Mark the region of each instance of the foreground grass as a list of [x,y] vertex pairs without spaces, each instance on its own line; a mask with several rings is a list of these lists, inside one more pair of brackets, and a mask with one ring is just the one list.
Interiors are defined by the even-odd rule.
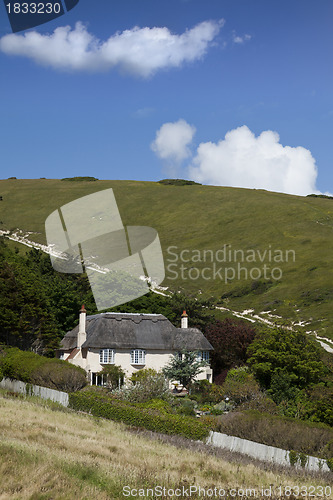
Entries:
[[[191,443],[198,451],[180,446],[181,442],[174,441],[174,445],[131,432],[123,425],[67,411],[53,411],[47,404],[9,398],[0,393],[0,499],[100,499],[136,498],[140,495],[123,496],[123,487],[127,485],[134,489],[162,486],[169,488],[196,485],[202,488],[223,488],[227,491],[231,489],[252,488],[257,489],[293,485],[333,486],[333,481],[329,475],[307,475],[288,470],[278,469],[265,470],[249,462],[237,462],[236,458],[225,460],[206,452],[198,445]],[[191,498],[200,498],[194,493]],[[223,498],[232,498],[228,494]]]

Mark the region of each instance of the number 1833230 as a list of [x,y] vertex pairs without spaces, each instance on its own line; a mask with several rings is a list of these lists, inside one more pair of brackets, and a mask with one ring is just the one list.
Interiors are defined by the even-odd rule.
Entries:
[[48,2],[44,3],[42,2],[34,3],[29,3],[25,2],[21,3],[17,2],[8,2],[6,6],[8,14],[59,14],[63,8],[59,2],[54,3]]

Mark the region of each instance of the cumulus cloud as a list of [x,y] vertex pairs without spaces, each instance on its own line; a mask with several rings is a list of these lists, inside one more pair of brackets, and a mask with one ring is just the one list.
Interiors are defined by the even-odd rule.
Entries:
[[63,70],[96,72],[105,71],[116,68],[121,71],[143,77],[148,77],[160,70],[180,66],[187,62],[193,62],[203,57],[219,32],[225,21],[205,21],[179,35],[171,33],[167,27],[138,27],[113,34],[107,41],[101,41],[88,31],[82,23],[78,22],[73,30],[70,26],[56,28],[52,34],[41,34],[35,31],[30,31],[23,34],[10,34],[3,36],[0,40],[0,50],[9,55],[23,56],[31,59],[40,64]]
[[263,189],[299,195],[305,195],[316,192],[316,182],[317,172],[315,160],[310,151],[302,147],[282,146],[278,133],[269,130],[262,132],[257,138],[246,125],[227,132],[224,138],[217,143],[209,142],[200,144],[189,170],[191,178],[199,182],[216,185]]
[[179,163],[192,155],[189,147],[192,142],[196,130],[194,126],[189,125],[185,120],[181,119],[176,122],[171,122],[163,124],[159,130],[157,131],[155,140],[151,143],[151,149],[156,153],[158,157],[164,160],[171,161]]
[[258,137],[245,125],[230,131],[218,142],[208,142],[200,143],[192,157],[189,147],[191,143],[196,129],[183,120],[177,122],[164,124],[156,134],[156,138],[151,147],[161,159],[175,159],[179,161],[191,157],[187,169],[188,177],[198,182],[205,184],[268,190],[298,195],[306,195],[312,193],[319,193],[316,187],[317,170],[315,160],[310,151],[301,146],[297,147],[283,146],[280,142],[280,138],[277,132],[265,130]]

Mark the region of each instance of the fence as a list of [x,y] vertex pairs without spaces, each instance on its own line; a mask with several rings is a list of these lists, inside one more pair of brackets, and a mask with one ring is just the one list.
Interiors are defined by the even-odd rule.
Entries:
[[0,383],[0,387],[7,390],[28,395],[38,396],[44,399],[48,399],[57,402],[66,407],[68,407],[69,403],[68,398],[68,394],[64,392],[51,389],[35,385],[25,383],[21,381],[9,379],[4,377]]
[[289,466],[294,462],[296,467],[302,466],[306,469],[314,471],[322,470],[323,471],[328,471],[330,470],[325,460],[310,456],[303,455],[266,445],[216,432],[211,432],[206,442],[206,443],[232,451],[247,455],[256,459],[282,465]]

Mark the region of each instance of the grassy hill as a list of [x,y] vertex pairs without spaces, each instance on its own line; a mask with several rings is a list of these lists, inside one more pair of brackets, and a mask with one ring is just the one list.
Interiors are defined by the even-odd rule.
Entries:
[[[124,486],[137,491],[126,498],[138,498],[140,489],[159,487],[169,489],[199,487],[207,489],[222,488],[227,492],[222,498],[242,498],[246,496],[261,498],[261,491],[272,486],[272,493],[289,486],[320,491],[320,486],[329,488],[333,484],[330,476],[268,466],[230,453],[224,450],[204,451],[202,445],[177,438],[176,445],[169,444],[160,439],[153,440],[129,430],[123,425],[86,415],[63,411],[55,411],[54,405],[49,406],[47,402],[33,402],[21,399],[13,399],[1,391],[0,396],[1,417],[0,426],[0,497],[4,499],[36,500],[59,499],[73,500],[82,499],[113,499],[124,498]],[[290,490],[286,490],[287,496],[269,495],[272,500],[279,498],[290,498]],[[254,489],[258,492],[255,496],[251,493],[245,494],[245,489]],[[192,499],[204,498],[192,490]],[[167,494],[162,498],[178,498]],[[150,494],[149,499],[161,498]],[[240,496],[236,495],[234,489],[239,490]]]
[[322,334],[333,339],[333,200],[313,197],[300,197],[265,191],[195,185],[174,186],[151,182],[121,181],[72,182],[56,180],[13,180],[0,180],[0,196],[4,197],[0,204],[0,229],[31,231],[30,239],[40,243],[46,243],[44,223],[48,215],[62,205],[82,196],[104,189],[113,188],[124,225],[144,225],[154,227],[159,233],[165,259],[166,277],[163,285],[173,290],[182,290],[196,296],[213,297],[215,303],[237,311],[253,308],[256,312],[271,311],[289,321],[306,320]]

